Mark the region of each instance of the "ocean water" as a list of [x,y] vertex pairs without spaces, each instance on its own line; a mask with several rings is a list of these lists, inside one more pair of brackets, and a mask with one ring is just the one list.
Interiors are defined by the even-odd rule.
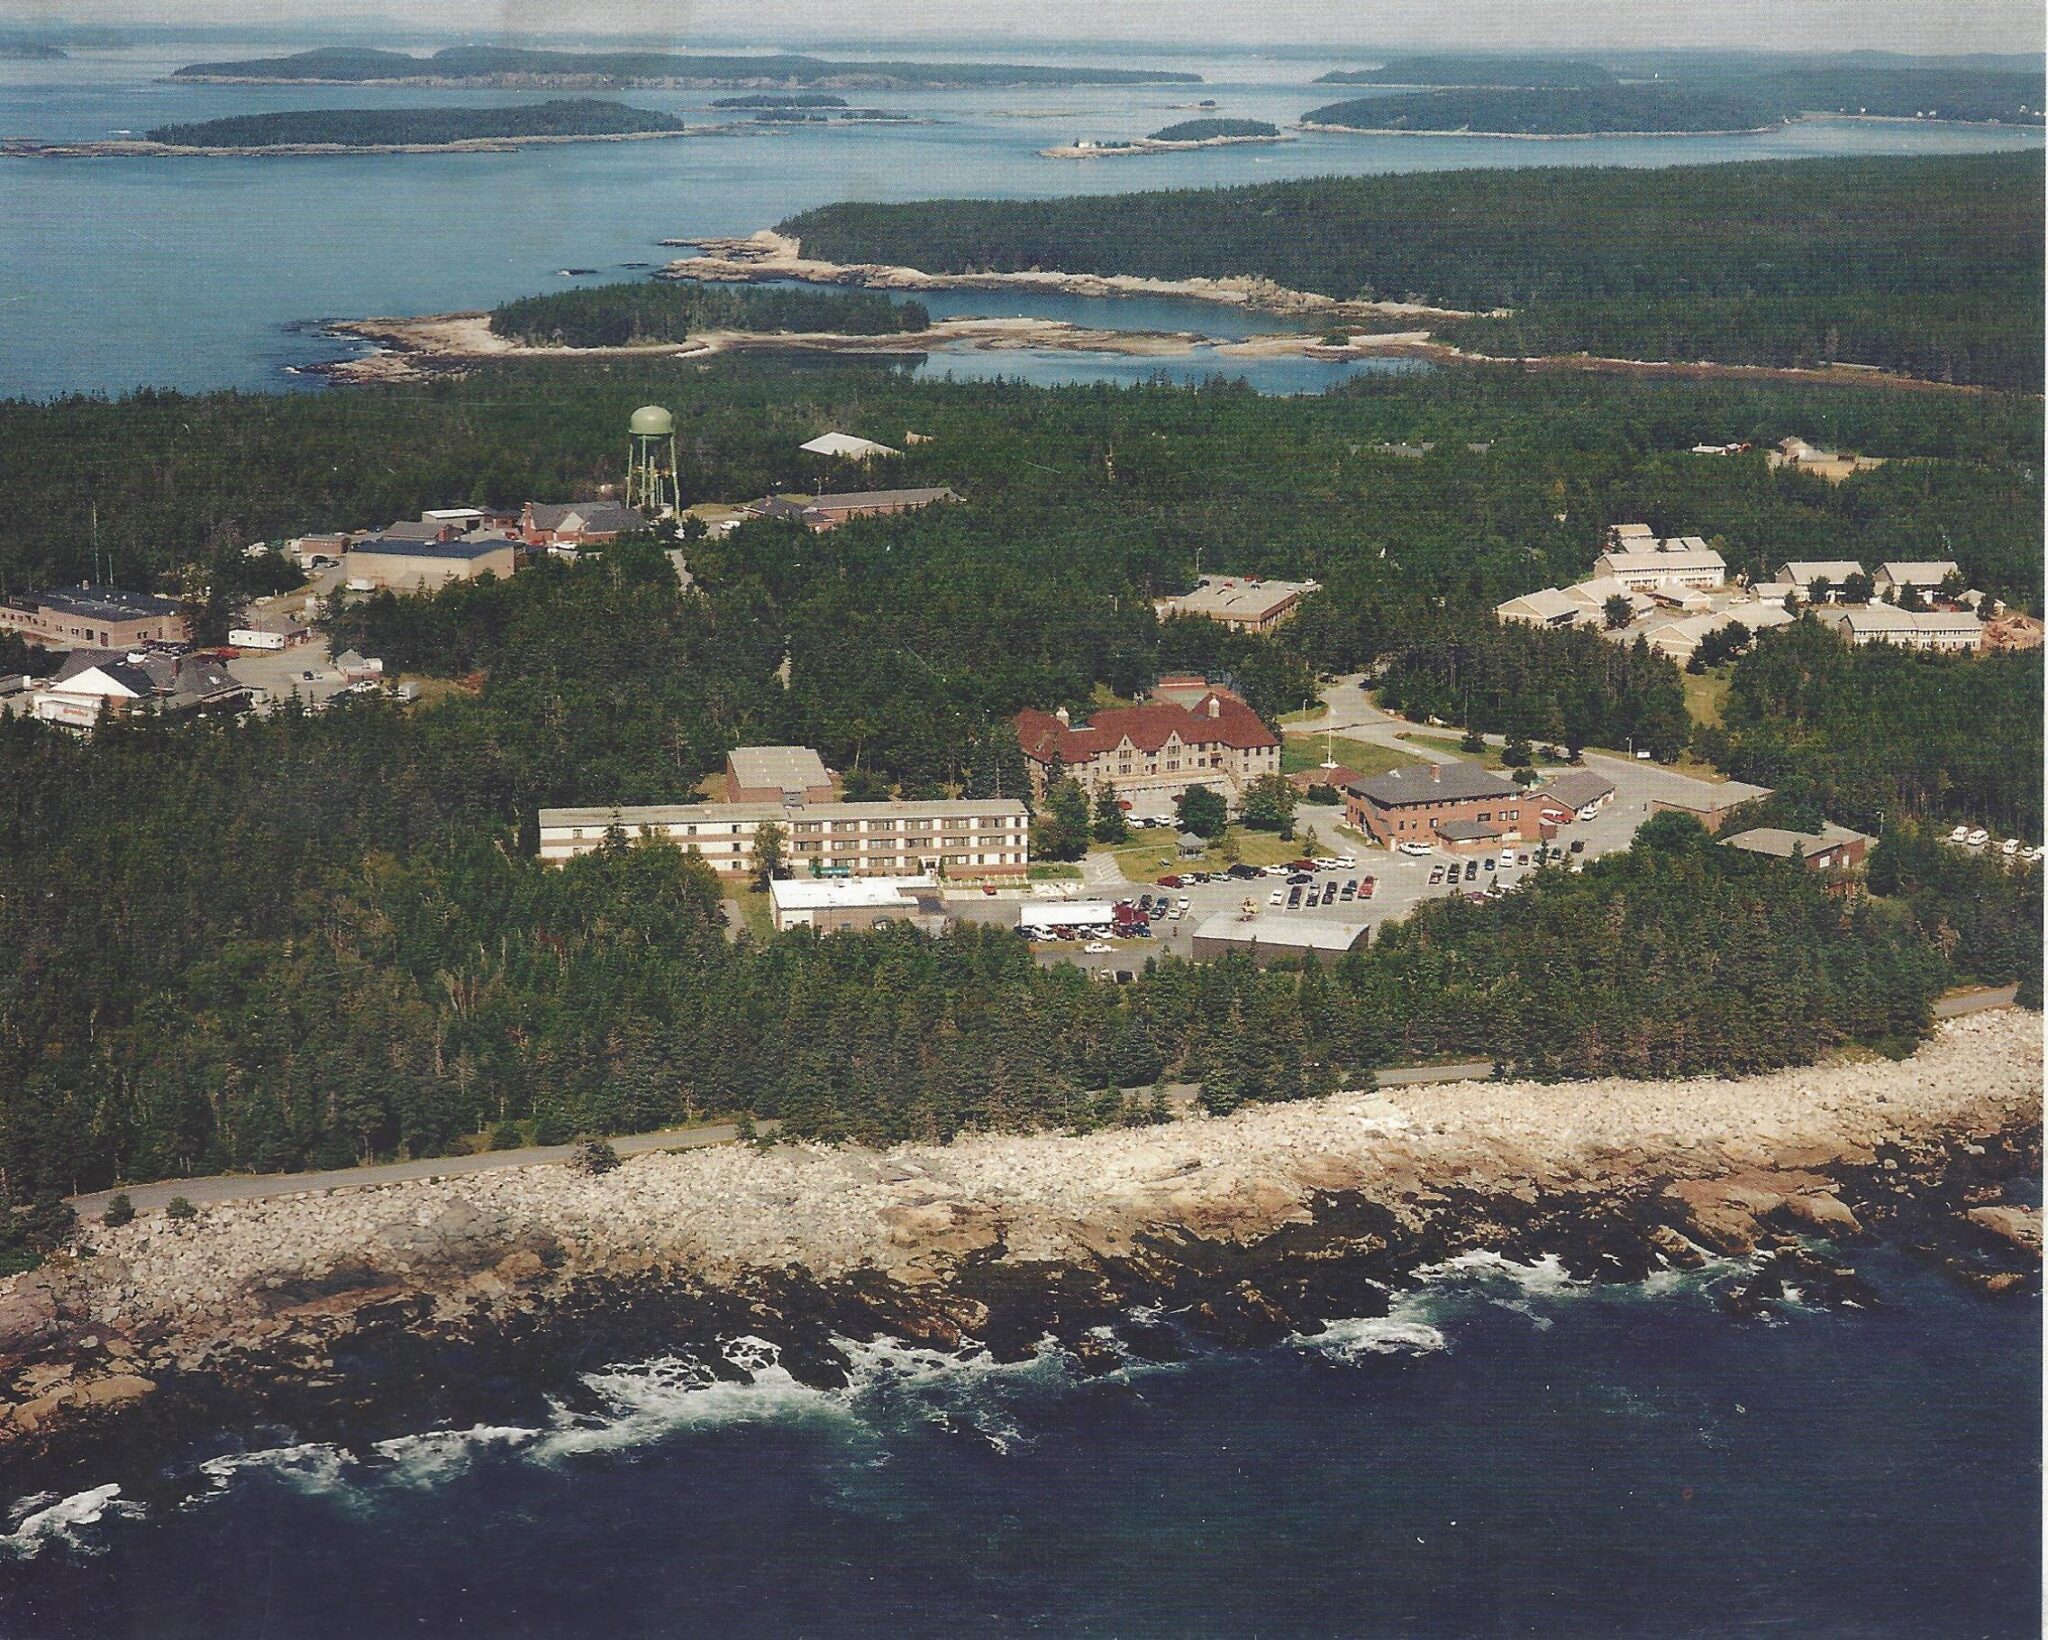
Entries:
[[1625,1288],[1579,1287],[1556,1270],[1466,1260],[1376,1319],[1251,1355],[1212,1352],[1083,1381],[1049,1356],[1015,1367],[960,1365],[896,1346],[861,1349],[852,1388],[818,1393],[792,1383],[763,1346],[731,1345],[753,1381],[715,1384],[673,1362],[628,1363],[590,1378],[593,1410],[508,1427],[414,1433],[358,1453],[294,1445],[211,1460],[203,1494],[176,1509],[143,1511],[113,1478],[68,1497],[18,1500],[0,1538],[0,1634],[37,1637],[714,1636],[887,1635],[1578,1637],[2005,1637],[2040,1633],[2040,1307],[1977,1298],[1901,1257],[1859,1257],[1885,1303],[1831,1314],[1789,1303],[1768,1321],[1734,1320],[1716,1302],[1734,1266]]
[[[849,98],[914,115],[922,124],[774,128],[664,142],[578,145],[508,154],[0,162],[0,397],[122,391],[139,385],[267,390],[320,384],[292,371],[348,352],[307,326],[322,319],[456,310],[561,286],[565,268],[621,277],[671,256],[661,238],[747,233],[831,200],[964,195],[1022,197],[1249,182],[1301,175],[1546,164],[1657,165],[1805,155],[1972,152],[2041,145],[2040,131],[1839,121],[1810,121],[1752,136],[1546,142],[1305,134],[1296,142],[1085,162],[1042,160],[1035,151],[1082,136],[1134,137],[1192,115],[1188,103],[1213,97],[1221,114],[1286,122],[1348,90],[1309,83],[1330,64],[1195,51],[1145,61],[1203,73],[1203,86],[898,91]],[[241,55],[210,43],[78,55],[57,63],[0,63],[0,134],[75,141],[141,133],[160,123],[302,107],[539,101],[550,93],[167,85],[159,79],[182,62]],[[1101,354],[937,356],[926,369],[1047,381],[1228,374],[1270,391],[1313,391],[1367,365],[1290,360],[1142,362]],[[645,92],[620,97],[707,124],[732,118],[709,106],[719,91]],[[1193,303],[1186,327],[1229,335],[1227,311]]]

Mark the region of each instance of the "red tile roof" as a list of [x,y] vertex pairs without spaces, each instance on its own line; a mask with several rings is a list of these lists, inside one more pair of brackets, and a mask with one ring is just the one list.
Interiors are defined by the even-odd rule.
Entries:
[[1028,708],[1016,714],[1017,736],[1026,756],[1048,765],[1056,758],[1068,765],[1085,764],[1101,753],[1115,750],[1126,736],[1137,750],[1155,755],[1176,732],[1184,745],[1252,749],[1278,746],[1278,740],[1247,704],[1225,690],[1211,689],[1190,709],[1166,702],[1098,711],[1086,726],[1064,727],[1053,714]]

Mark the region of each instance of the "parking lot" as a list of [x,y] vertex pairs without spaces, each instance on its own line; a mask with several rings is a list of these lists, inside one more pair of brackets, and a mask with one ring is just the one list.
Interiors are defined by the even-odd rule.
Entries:
[[[1420,902],[1452,893],[1483,892],[1492,881],[1512,888],[1535,872],[1538,842],[1514,844],[1516,864],[1502,868],[1497,853],[1407,855],[1375,847],[1342,827],[1344,813],[1335,807],[1302,805],[1294,817],[1298,834],[1315,831],[1323,857],[1351,856],[1354,865],[1311,873],[1315,904],[1304,886],[1302,904],[1289,911],[1283,877],[1234,880],[1219,878],[1165,890],[1153,877],[1135,881],[1114,873],[1106,855],[1091,855],[1075,897],[1093,901],[1134,900],[1147,893],[1190,902],[1182,917],[1155,920],[1151,939],[1111,940],[1109,953],[1088,953],[1082,940],[1043,942],[1037,949],[1041,963],[1069,962],[1086,969],[1137,971],[1151,955],[1191,957],[1194,931],[1211,915],[1237,912],[1247,898],[1255,899],[1257,915],[1284,913],[1368,925],[1373,930],[1412,911]],[[1736,782],[1705,782],[1654,764],[1588,752],[1582,765],[1615,783],[1615,796],[1592,818],[1561,827],[1550,847],[1570,861],[1584,861],[1627,849],[1657,801],[1704,807],[1723,806],[1763,795],[1765,789]],[[989,901],[948,905],[961,919],[1015,926],[1015,906]],[[1376,881],[1371,897],[1341,898],[1342,885],[1370,874]],[[1325,890],[1335,882],[1339,895],[1324,905]],[[1283,890],[1280,906],[1269,903],[1275,888]],[[1444,876],[1454,865],[1459,875],[1455,885]],[[1180,875],[1168,864],[1157,875]]]

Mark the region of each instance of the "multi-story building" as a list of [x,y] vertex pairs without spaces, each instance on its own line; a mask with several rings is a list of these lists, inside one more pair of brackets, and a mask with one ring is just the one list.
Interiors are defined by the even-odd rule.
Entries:
[[1945,653],[1970,653],[1985,647],[1984,626],[1976,614],[1967,609],[1951,610],[1907,611],[1880,602],[1861,606],[1834,606],[1823,612],[1824,617],[1846,641],[1857,647],[1878,642]]
[[1618,525],[1610,533],[1610,546],[1595,561],[1595,575],[1612,577],[1632,592],[1656,592],[1687,588],[1701,590],[1723,586],[1728,580],[1725,560],[1699,537],[1687,536],[1658,541],[1642,525]]
[[178,602],[157,595],[83,585],[28,593],[0,603],[0,631],[18,632],[28,642],[51,648],[95,648],[125,650],[153,642],[187,643],[191,632]]
[[1466,762],[1400,768],[1344,787],[1344,801],[1350,823],[1380,845],[1392,848],[1408,842],[1455,848],[1484,847],[1487,843],[1523,839],[1523,812],[1528,796],[1514,784]]
[[1019,799],[986,799],[835,803],[731,803],[543,809],[539,813],[540,859],[556,863],[596,849],[614,829],[628,838],[660,838],[699,855],[723,878],[745,877],[756,870],[755,844],[763,827],[771,823],[781,832],[783,862],[794,874],[826,877],[940,875],[956,878],[1024,877],[1029,863],[1029,810]]
[[1139,814],[1165,813],[1188,787],[1199,784],[1218,792],[1235,809],[1253,780],[1280,772],[1280,741],[1245,702],[1227,690],[1207,686],[1192,702],[1160,699],[1146,705],[1097,711],[1086,725],[1074,725],[1065,707],[1051,713],[1029,708],[1016,715],[1017,734],[1038,796],[1058,773],[1072,775],[1091,796],[1108,784]]
[[1909,586],[1924,595],[1934,592],[1951,577],[1960,575],[1959,565],[1953,561],[1890,561],[1880,564],[1872,580],[1878,595],[1894,599]]

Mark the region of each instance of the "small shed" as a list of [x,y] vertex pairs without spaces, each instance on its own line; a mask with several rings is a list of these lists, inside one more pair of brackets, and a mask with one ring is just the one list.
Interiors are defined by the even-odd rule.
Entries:
[[1177,840],[1179,854],[1185,858],[1198,857],[1206,852],[1208,847],[1207,840],[1192,832],[1182,831]]

